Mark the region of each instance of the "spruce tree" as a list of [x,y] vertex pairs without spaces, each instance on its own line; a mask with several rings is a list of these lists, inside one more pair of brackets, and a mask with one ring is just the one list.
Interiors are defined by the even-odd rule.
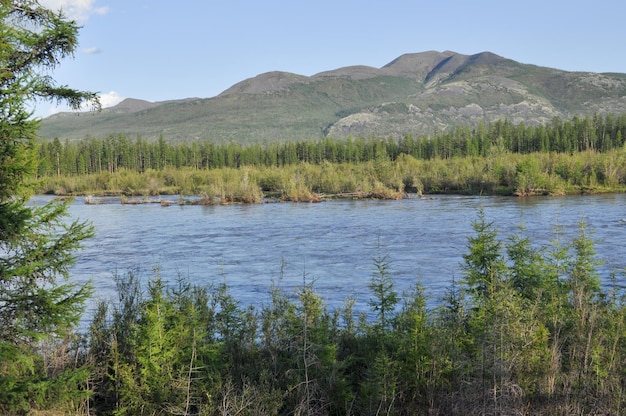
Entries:
[[[0,412],[4,414],[27,412],[28,408],[48,402],[54,383],[47,379],[46,369],[38,367],[37,342],[66,336],[77,322],[89,293],[89,286],[77,286],[58,280],[66,278],[80,242],[94,233],[90,226],[80,222],[67,223],[63,218],[67,211],[67,203],[53,203],[40,207],[32,207],[27,204],[32,189],[28,184],[37,170],[36,143],[39,121],[33,118],[30,106],[37,99],[66,102],[75,109],[85,102],[99,106],[96,94],[74,90],[64,86],[57,86],[48,74],[64,58],[72,54],[77,44],[78,26],[61,15],[40,6],[36,0],[0,0],[0,297]],[[70,388],[62,388],[58,391],[72,392]]]

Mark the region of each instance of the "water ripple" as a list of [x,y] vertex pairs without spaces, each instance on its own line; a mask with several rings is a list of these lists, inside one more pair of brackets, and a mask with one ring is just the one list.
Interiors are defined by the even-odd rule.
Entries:
[[[272,204],[213,206],[173,206],[164,208],[157,204],[127,206],[119,204],[86,205],[77,199],[71,207],[71,216],[92,222],[96,229],[96,237],[86,242],[72,271],[72,279],[92,279],[99,295],[115,293],[113,274],[139,268],[143,279],[150,279],[154,266],[159,266],[164,280],[174,282],[179,275],[187,276],[192,283],[203,285],[226,282],[235,298],[243,304],[262,305],[268,302],[270,286],[275,283],[291,292],[305,281],[313,284],[316,291],[331,307],[340,307],[349,295],[357,299],[356,311],[365,311],[370,297],[368,284],[374,270],[372,259],[379,254],[388,254],[390,270],[398,292],[406,291],[419,280],[434,303],[439,299],[452,280],[462,278],[461,266],[469,237],[473,236],[472,223],[481,208],[497,228],[501,239],[505,240],[524,224],[525,232],[536,246],[547,246],[555,236],[555,227],[559,225],[566,241],[577,233],[579,223],[584,217],[593,233],[599,258],[606,262],[600,272],[606,280],[612,270],[623,269],[626,247],[626,194],[554,198],[463,197],[441,196],[428,201],[416,198],[397,201],[337,201],[318,204]],[[48,197],[37,197],[34,203],[46,201]]]

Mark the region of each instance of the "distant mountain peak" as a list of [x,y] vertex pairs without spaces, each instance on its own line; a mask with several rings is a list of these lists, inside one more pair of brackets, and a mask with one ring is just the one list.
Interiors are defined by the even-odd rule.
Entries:
[[401,55],[380,68],[362,65],[347,66],[307,76],[281,71],[271,71],[238,82],[215,97],[205,99],[193,98],[156,102],[130,98],[89,117],[66,117],[60,114],[44,119],[40,132],[43,137],[77,139],[89,136],[102,137],[117,133],[156,139],[161,136],[169,140],[260,141],[317,139],[328,135],[336,138],[354,136],[400,137],[409,134],[416,136],[425,135],[459,126],[472,126],[505,118],[514,123],[536,124],[550,122],[554,117],[569,118],[575,115],[616,114],[626,113],[626,74],[599,74],[584,72],[570,72],[517,62],[488,51],[468,55],[450,51],[428,51]]
[[144,100],[132,98],[127,98],[122,101],[113,107],[109,107],[109,111],[116,112],[131,112],[142,111],[155,106],[159,104],[152,102]]
[[282,91],[295,83],[306,82],[308,77],[287,72],[277,71],[271,71],[256,76],[237,83],[221,93],[220,96],[235,94],[255,94]]
[[449,51],[444,52],[432,51],[428,51],[426,52],[403,54],[382,67],[389,75],[402,76],[411,75],[423,78],[440,64],[454,56],[466,56]]

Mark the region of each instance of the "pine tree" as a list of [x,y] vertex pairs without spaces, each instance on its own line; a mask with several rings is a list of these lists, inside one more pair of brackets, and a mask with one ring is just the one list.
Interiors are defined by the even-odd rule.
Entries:
[[[0,413],[7,414],[26,412],[30,406],[49,404],[46,395],[55,384],[40,367],[36,354],[37,342],[67,336],[80,317],[84,303],[90,292],[88,286],[77,286],[67,283],[58,284],[58,280],[66,278],[80,242],[94,233],[88,224],[75,221],[68,225],[64,219],[68,205],[54,203],[41,207],[33,207],[26,205],[32,188],[27,183],[37,171],[36,137],[40,121],[33,119],[29,106],[36,99],[67,102],[74,109],[87,101],[99,106],[97,97],[91,93],[76,91],[64,86],[58,87],[47,74],[64,58],[72,54],[77,44],[78,25],[62,16],[42,7],[34,0],[0,0],[0,136],[0,363]],[[65,390],[70,395],[76,386],[67,386]]]
[[396,306],[399,300],[398,295],[393,286],[393,280],[389,273],[389,268],[388,255],[383,255],[379,253],[373,260],[375,269],[368,286],[372,293],[373,297],[370,301],[369,304],[377,314],[377,318],[376,325],[381,334],[385,333],[389,329]]
[[491,222],[487,222],[484,210],[481,209],[478,216],[478,220],[474,221],[473,226],[476,236],[469,238],[468,245],[469,253],[463,255],[464,261],[465,282],[468,288],[470,294],[477,305],[482,305],[492,297],[495,292],[505,279],[504,275],[507,269],[504,258],[501,252],[501,242],[497,237],[497,231]]

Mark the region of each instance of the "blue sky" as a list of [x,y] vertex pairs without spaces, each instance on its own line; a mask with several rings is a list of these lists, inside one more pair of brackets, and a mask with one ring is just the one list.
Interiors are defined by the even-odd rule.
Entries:
[[[155,101],[193,97],[213,97],[237,82],[264,72],[277,70],[306,75],[350,65],[383,66],[402,54],[435,50],[471,54],[487,51],[521,62],[572,71],[615,72],[626,73],[626,25],[622,22],[626,12],[626,2],[611,0],[582,1],[546,0],[509,1],[505,0],[387,1],[320,0],[299,2],[282,0],[234,0],[224,1],[190,0],[179,2],[156,0],[39,0],[50,8],[62,8],[82,25],[79,47],[73,59],[65,60],[52,74],[59,84],[101,93],[104,106],[112,105],[127,97]],[[35,114],[42,118],[61,109],[39,102]]]

